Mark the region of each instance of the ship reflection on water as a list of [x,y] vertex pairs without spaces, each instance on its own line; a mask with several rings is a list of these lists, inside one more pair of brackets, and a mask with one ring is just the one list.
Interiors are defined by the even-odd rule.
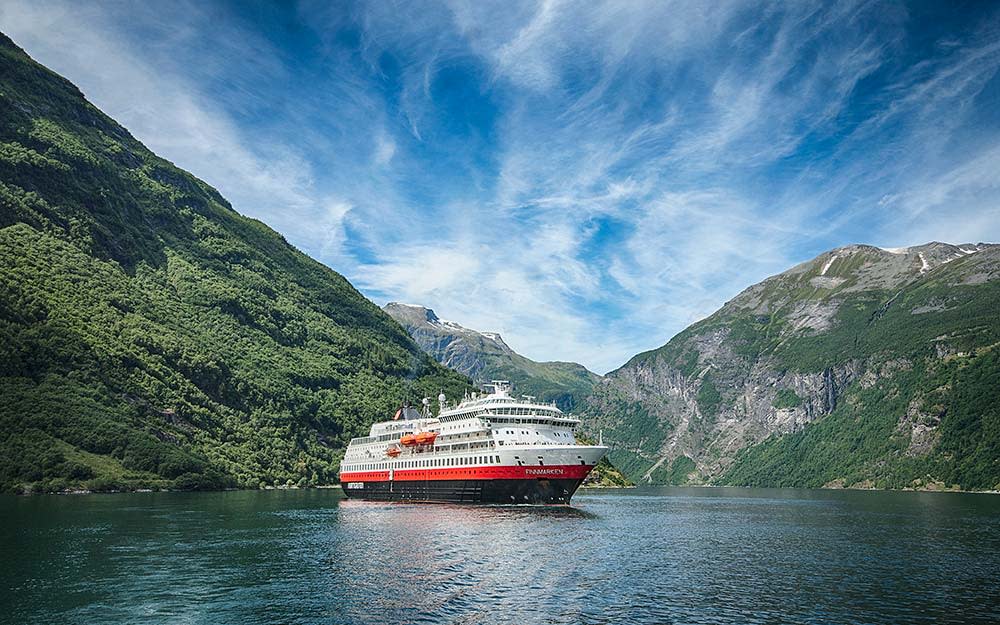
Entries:
[[347,510],[351,509],[397,511],[403,508],[419,511],[426,510],[425,514],[443,521],[450,522],[470,518],[486,521],[497,518],[518,519],[535,517],[581,519],[599,519],[598,515],[585,509],[569,505],[476,504],[477,505],[427,502],[379,502],[345,499],[340,504],[340,508]]

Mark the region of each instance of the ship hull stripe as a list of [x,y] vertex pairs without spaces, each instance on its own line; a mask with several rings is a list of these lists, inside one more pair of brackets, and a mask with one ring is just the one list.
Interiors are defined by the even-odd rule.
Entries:
[[348,498],[381,501],[395,501],[492,504],[568,504],[583,479],[539,479],[464,480],[426,480],[363,482],[345,482],[343,491]]
[[[573,465],[543,466],[536,465],[520,466],[486,466],[422,468],[393,470],[392,481],[440,481],[463,480],[536,480],[540,478],[555,479],[584,479],[593,468],[593,465]],[[340,480],[342,484],[350,482],[390,482],[390,470],[379,471],[347,472],[340,474]]]

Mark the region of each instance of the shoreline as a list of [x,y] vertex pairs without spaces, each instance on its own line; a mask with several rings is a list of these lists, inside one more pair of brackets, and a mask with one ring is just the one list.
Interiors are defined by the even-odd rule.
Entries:
[[[652,484],[620,486],[597,485],[581,486],[579,490],[597,491],[606,490],[632,490],[644,488],[698,488],[703,489],[780,490],[841,491],[896,493],[924,493],[1000,495],[1000,490],[973,490],[934,488],[919,488],[887,489],[844,487],[801,487],[789,486],[781,487],[759,486],[752,487],[699,484],[679,485]],[[53,492],[12,492],[7,494],[22,497],[53,495],[67,496],[80,495],[168,493],[214,493],[237,492],[309,490],[343,490],[339,483],[306,487],[290,486],[272,486],[264,488],[234,488],[213,490],[148,489],[148,488],[101,491],[94,491],[83,489],[71,489]]]

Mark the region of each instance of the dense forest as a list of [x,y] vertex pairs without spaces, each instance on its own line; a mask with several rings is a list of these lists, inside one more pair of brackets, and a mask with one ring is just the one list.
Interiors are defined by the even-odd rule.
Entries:
[[52,491],[68,489],[205,488],[321,485],[334,482],[344,445],[403,402],[444,392],[453,398],[467,390],[470,380],[433,362],[398,324],[333,271],[301,253],[263,223],[240,215],[213,188],[150,152],[119,125],[90,104],[74,85],[33,61],[9,39],[0,34],[0,460],[0,491]]

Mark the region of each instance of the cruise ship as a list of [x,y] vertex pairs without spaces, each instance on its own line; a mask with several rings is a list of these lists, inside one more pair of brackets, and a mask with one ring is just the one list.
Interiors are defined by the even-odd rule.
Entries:
[[392,420],[371,425],[370,436],[352,439],[340,468],[340,480],[345,494],[350,498],[377,500],[501,504],[568,504],[575,491],[608,450],[604,445],[580,445],[573,434],[580,421],[562,412],[553,404],[538,403],[531,396],[514,397],[508,381],[494,381],[485,387],[489,392],[468,394],[457,406],[449,406],[443,394],[438,397],[440,411],[436,417],[430,414],[429,399],[424,399],[422,412],[407,406],[399,408]]

